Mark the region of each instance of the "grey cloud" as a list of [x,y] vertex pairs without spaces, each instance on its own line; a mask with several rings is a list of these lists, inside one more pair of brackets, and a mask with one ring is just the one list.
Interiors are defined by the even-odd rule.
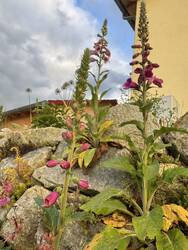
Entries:
[[[72,79],[74,74],[75,69],[79,64],[83,49],[90,46],[95,38],[97,31],[97,23],[96,19],[90,16],[90,14],[75,5],[75,1],[71,0],[45,0],[41,1],[37,0],[0,0],[0,85],[1,89],[0,94],[0,104],[4,105],[7,110],[22,105],[26,105],[28,101],[25,89],[29,87],[32,89],[32,103],[37,97],[39,100],[55,98],[54,89],[59,86],[62,82]],[[115,70],[109,75],[109,81],[103,86],[110,85],[114,86],[123,80],[123,73]],[[125,66],[121,64],[122,68]]]

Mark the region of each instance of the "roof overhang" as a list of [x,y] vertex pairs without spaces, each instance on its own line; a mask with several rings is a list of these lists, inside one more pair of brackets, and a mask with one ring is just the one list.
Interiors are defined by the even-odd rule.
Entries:
[[136,10],[136,6],[137,0],[115,0],[116,3],[120,9],[123,15],[123,19],[127,20],[133,29],[135,29]]

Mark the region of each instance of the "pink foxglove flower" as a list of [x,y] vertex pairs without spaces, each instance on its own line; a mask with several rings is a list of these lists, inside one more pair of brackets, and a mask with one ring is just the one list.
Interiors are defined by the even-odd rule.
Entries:
[[68,161],[64,161],[66,160],[62,161],[60,164],[60,167],[63,169],[69,169],[70,167],[70,162]]
[[85,151],[89,149],[91,145],[88,143],[83,143],[83,145],[82,143],[80,147],[81,151]]
[[89,187],[89,182],[86,180],[82,179],[80,180],[78,185],[80,189],[85,189],[86,191]]
[[44,205],[43,206],[47,208],[55,204],[59,196],[60,195],[56,192],[54,191],[50,193],[44,200]]
[[158,87],[162,87],[163,81],[162,79],[155,77],[154,76],[153,83],[154,84],[158,86]]
[[130,77],[128,80],[127,78],[127,81],[123,84],[123,88],[126,89],[138,89],[138,84],[135,83],[135,81],[134,83]]
[[73,132],[71,131],[67,131],[62,133],[62,137],[67,141],[69,141],[73,139]]
[[51,160],[47,162],[46,165],[47,167],[51,168],[57,166],[59,163],[59,161],[55,160]]

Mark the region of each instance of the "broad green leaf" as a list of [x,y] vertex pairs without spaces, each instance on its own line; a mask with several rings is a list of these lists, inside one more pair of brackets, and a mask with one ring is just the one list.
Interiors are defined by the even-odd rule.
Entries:
[[168,234],[173,244],[174,250],[187,250],[188,248],[188,240],[186,236],[178,229],[174,229],[170,230]]
[[130,237],[125,237],[125,235],[121,234],[120,231],[114,228],[108,227],[106,227],[105,230],[95,236],[92,241],[91,241],[87,247],[88,250],[126,250],[130,242]]
[[164,134],[171,132],[177,132],[184,133],[188,134],[188,130],[182,128],[170,127],[162,127],[158,130],[155,130],[153,131],[154,135],[154,140],[156,140],[156,139]]
[[107,130],[112,126],[113,122],[114,121],[108,120],[107,120],[101,124],[99,129],[99,133],[103,132]]
[[88,166],[91,162],[95,154],[96,150],[96,148],[91,148],[93,149],[90,149],[86,151],[85,150],[84,159],[84,167],[88,167]]
[[178,168],[168,169],[163,172],[163,174],[162,178],[165,182],[169,183],[172,183],[175,178],[180,177],[188,177],[188,168],[180,167],[176,167]]
[[159,233],[162,228],[163,224],[163,214],[162,209],[160,206],[156,206],[155,208],[148,213],[148,215],[145,215],[133,218],[133,220],[132,220],[135,231],[139,239],[144,241],[146,237],[149,237],[149,239],[154,239],[158,233]]
[[174,250],[173,244],[172,243],[168,235],[165,233],[160,232],[157,236],[156,239],[156,244],[157,250]]
[[188,248],[188,240],[186,236],[178,229],[173,229],[169,231],[167,235],[167,233],[161,233],[157,235],[156,242],[157,250],[187,250]]
[[74,210],[74,213],[72,215],[72,220],[75,221],[83,221],[81,222],[86,221],[91,221],[89,222],[93,221],[96,221],[95,215],[92,213],[87,212],[83,211],[75,212]]
[[147,235],[147,226],[148,220],[147,216],[141,216],[133,218],[132,222],[133,224],[134,229],[138,238],[139,239],[143,241],[144,241]]
[[103,204],[100,205],[102,206],[98,206],[93,212],[95,212],[95,214],[100,215],[108,215],[112,213],[117,210],[123,212],[127,214],[127,213],[131,213],[127,210],[127,207],[120,201],[116,199],[110,199],[105,201],[104,200]]
[[155,162],[152,162],[154,163],[143,168],[143,171],[145,179],[148,181],[156,179],[156,178],[159,174],[159,164],[156,160]]
[[105,161],[101,164],[101,167],[110,168],[119,169],[117,170],[125,171],[129,173],[134,176],[136,175],[136,171],[134,167],[130,162],[130,159],[128,157],[124,156],[120,157],[118,157],[114,159],[112,159]]
[[167,147],[171,146],[171,144],[157,143],[152,143],[152,149],[154,153],[158,152],[166,148]]
[[88,202],[81,206],[81,209],[87,212],[93,212],[98,211],[99,208],[103,207],[103,203],[113,197],[118,196],[122,194],[122,191],[119,189],[111,188],[107,188],[107,189],[103,191],[95,196]]
[[43,209],[44,213],[44,221],[46,225],[51,231],[51,232],[56,233],[57,228],[59,219],[59,211],[56,207],[55,205],[52,206],[48,208],[45,208]]
[[131,125],[131,124],[136,126],[138,130],[141,130],[139,131],[143,132],[143,128],[144,128],[143,122],[136,120],[129,120],[131,121],[124,122],[120,124],[120,127],[122,127],[126,125]]
[[78,163],[80,167],[83,167],[84,159],[85,152],[86,151],[82,152],[78,155]]

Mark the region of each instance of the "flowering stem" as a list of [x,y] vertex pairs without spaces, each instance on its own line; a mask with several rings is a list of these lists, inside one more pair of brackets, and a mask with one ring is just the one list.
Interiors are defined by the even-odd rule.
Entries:
[[61,250],[60,245],[63,232],[64,226],[65,226],[65,222],[67,203],[68,195],[68,191],[70,180],[71,171],[72,163],[73,163],[72,160],[73,158],[76,140],[74,130],[73,128],[73,138],[70,150],[68,157],[68,161],[70,162],[71,168],[66,171],[64,183],[62,195],[60,197],[60,217],[59,221],[57,238],[55,240],[55,250]]

